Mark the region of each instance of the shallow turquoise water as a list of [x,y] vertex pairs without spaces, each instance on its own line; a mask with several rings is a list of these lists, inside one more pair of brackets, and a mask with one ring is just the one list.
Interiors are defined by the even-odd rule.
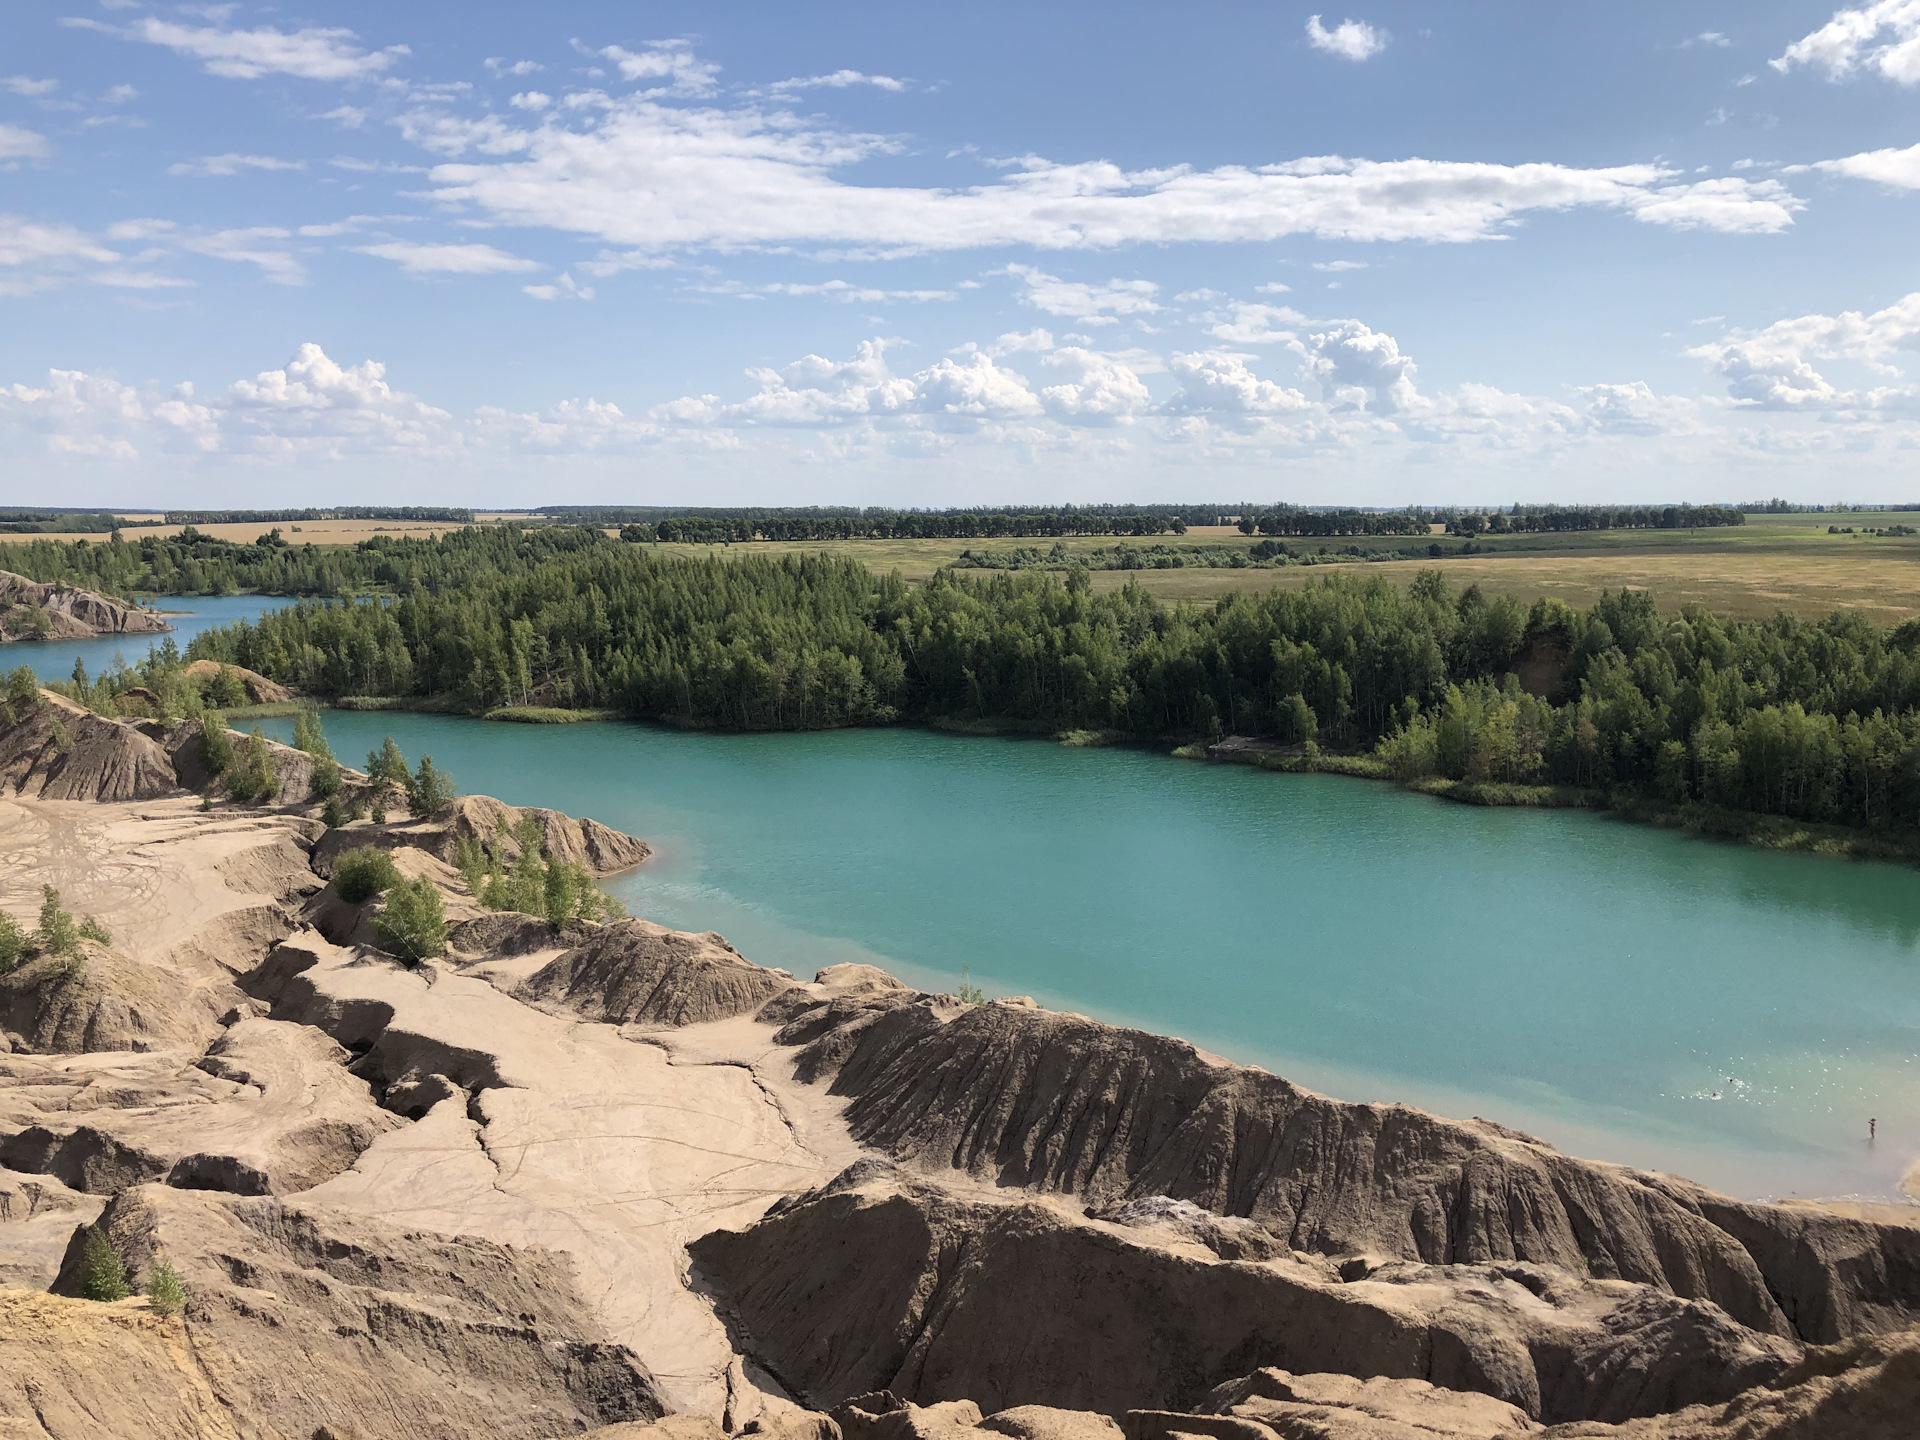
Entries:
[[1350,1100],[1402,1100],[1513,1123],[1576,1153],[1684,1173],[1743,1195],[1850,1194],[1889,1199],[1920,1144],[1920,875],[1897,867],[1768,854],[1578,813],[1474,810],[1367,782],[1176,762],[1160,754],[957,737],[911,730],[768,736],[691,735],[643,725],[515,726],[436,716],[329,712],[324,724],[340,756],[353,763],[389,732],[412,759],[429,752],[466,790],[591,816],[653,842],[658,858],[611,886],[635,912],[679,928],[719,930],[753,959],[804,974],[842,959],[872,960],[917,983],[952,988],[965,966],[984,988],[1172,1034]]
[[[25,662],[43,679],[69,679],[77,657],[85,663],[89,676],[97,677],[106,672],[118,655],[131,667],[145,658],[151,645],[155,647],[169,637],[140,635],[81,641],[29,642],[8,646],[0,658],[7,670]],[[295,603],[289,599],[253,596],[230,597],[164,597],[157,605],[173,628],[171,637],[183,653],[194,636],[206,629],[244,619],[255,620],[263,613]]]

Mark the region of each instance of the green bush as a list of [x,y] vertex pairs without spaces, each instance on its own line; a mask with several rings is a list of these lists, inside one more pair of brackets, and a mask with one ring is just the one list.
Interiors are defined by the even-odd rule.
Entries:
[[7,676],[7,699],[16,711],[22,715],[29,714],[36,710],[40,702],[40,685],[36,674],[30,667],[23,665],[9,672]]
[[327,797],[321,813],[322,822],[328,829],[339,828],[344,822],[345,818],[337,794]]
[[111,935],[96,918],[89,916],[80,920],[77,929],[79,937],[106,946],[113,944]]
[[81,932],[72,915],[62,908],[60,893],[51,885],[43,885],[43,903],[39,917],[39,926],[34,939],[35,949],[40,953],[58,956],[75,954],[78,950]]
[[417,773],[406,780],[410,814],[416,818],[426,818],[454,799],[457,793],[451,777],[435,767],[430,757],[422,756]]
[[378,847],[365,846],[345,851],[335,860],[331,879],[337,894],[348,903],[360,903],[399,884],[401,877],[390,855]]
[[27,935],[19,924],[10,916],[0,912],[0,974],[10,973],[31,954],[31,946]]
[[208,703],[218,709],[243,708],[250,702],[242,679],[232,665],[221,665],[216,675],[203,686]]
[[210,774],[218,775],[224,772],[234,760],[234,746],[223,714],[213,709],[202,714],[199,724],[201,758]]
[[447,926],[442,899],[431,880],[423,876],[411,881],[402,880],[388,890],[383,911],[375,920],[375,930],[383,949],[400,958],[413,962],[445,953]]
[[277,794],[279,783],[267,741],[257,726],[246,741],[243,754],[237,766],[230,764],[226,773],[226,787],[232,798],[243,803],[266,803]]
[[146,1285],[150,1309],[164,1319],[179,1313],[184,1306],[186,1293],[178,1274],[168,1261],[158,1258],[150,1268]]
[[332,756],[316,756],[312,764],[309,786],[309,799],[328,800],[337,796],[341,786],[341,766]]
[[368,751],[367,772],[370,780],[377,784],[384,781],[411,787],[412,778],[402,752],[392,737],[388,735],[380,748]]
[[492,871],[491,861],[485,848],[477,839],[460,835],[456,840],[455,866],[460,872],[469,890],[477,899],[482,896]]
[[128,1299],[132,1293],[125,1267],[102,1231],[96,1227],[89,1231],[84,1246],[80,1269],[80,1286],[83,1297],[93,1301],[110,1302]]

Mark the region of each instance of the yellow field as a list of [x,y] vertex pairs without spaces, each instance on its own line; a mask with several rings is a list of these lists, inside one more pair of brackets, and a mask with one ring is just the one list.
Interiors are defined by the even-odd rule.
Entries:
[[[1386,576],[1404,584],[1420,569],[1437,566],[1459,588],[1475,582],[1489,593],[1511,593],[1527,603],[1554,595],[1576,605],[1590,605],[1603,590],[1627,588],[1650,590],[1664,610],[1695,602],[1719,613],[1751,618],[1787,611],[1811,616],[1856,607],[1884,625],[1920,615],[1920,538],[1826,534],[1829,524],[1920,526],[1920,514],[1883,513],[1867,516],[1755,516],[1746,527],[1685,532],[1633,531],[1499,537],[1483,542],[1486,553],[1463,556],[1458,538],[1359,541],[1364,549],[1400,549],[1409,559],[1341,566],[1341,573]],[[1003,550],[1034,542],[930,541],[850,541],[718,547],[660,546],[661,551],[729,556],[824,553],[854,557],[881,571],[897,569],[909,580],[922,580],[969,548]],[[1275,569],[1183,569],[1092,572],[1095,590],[1117,589],[1133,579],[1162,599],[1210,603],[1224,593],[1299,586],[1336,571],[1322,565]],[[1162,543],[1251,547],[1256,541],[1235,531],[1193,531],[1186,537],[1160,537]],[[1106,547],[1112,540],[1080,537],[1063,542],[1070,554]],[[1346,541],[1291,541],[1292,550],[1343,549]],[[1437,560],[1425,554],[1431,542],[1447,551]]]
[[[248,543],[276,527],[291,544],[352,545],[378,534],[401,534],[428,536],[462,528],[459,524],[400,521],[329,520],[325,521],[227,524],[197,526],[201,533],[239,543]],[[0,542],[21,543],[37,539],[100,542],[108,538],[105,533],[54,533],[46,534],[0,534]],[[171,537],[183,527],[160,524],[140,524],[131,520],[121,534],[131,542],[147,535]]]

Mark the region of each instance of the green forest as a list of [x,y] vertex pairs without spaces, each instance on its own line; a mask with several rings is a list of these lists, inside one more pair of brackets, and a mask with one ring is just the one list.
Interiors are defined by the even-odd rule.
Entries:
[[595,545],[618,545],[601,531],[571,527],[493,527],[461,529],[437,540],[424,537],[376,535],[351,547],[294,545],[274,528],[247,545],[209,536],[189,526],[173,537],[146,535],[130,541],[117,536],[105,542],[33,540],[8,546],[3,566],[36,581],[64,583],[116,595],[229,595],[243,593],[330,597],[467,585],[482,575],[517,572]]
[[313,602],[197,637],[189,655],[249,667],[318,697],[428,697],[478,713],[504,706],[591,708],[696,727],[762,731],[946,720],[1109,731],[1146,739],[1261,733],[1338,752],[1372,754],[1399,776],[1567,785],[1875,828],[1920,825],[1920,621],[1887,632],[1852,614],[1737,623],[1696,610],[1663,617],[1646,594],[1620,592],[1586,610],[1453,590],[1438,571],[1423,572],[1409,588],[1345,573],[1264,595],[1228,594],[1210,609],[1163,604],[1135,586],[1095,596],[1083,571],[970,578],[945,570],[921,587],[830,557],[681,558],[615,542],[497,570],[479,567],[459,586],[413,585],[391,601]]

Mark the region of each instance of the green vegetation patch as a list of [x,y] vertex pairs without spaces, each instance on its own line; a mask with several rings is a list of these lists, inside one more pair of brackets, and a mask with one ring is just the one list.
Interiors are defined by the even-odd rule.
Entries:
[[532,724],[564,724],[612,720],[618,718],[617,712],[607,709],[593,709],[571,710],[548,706],[511,705],[496,707],[483,714],[485,720]]

